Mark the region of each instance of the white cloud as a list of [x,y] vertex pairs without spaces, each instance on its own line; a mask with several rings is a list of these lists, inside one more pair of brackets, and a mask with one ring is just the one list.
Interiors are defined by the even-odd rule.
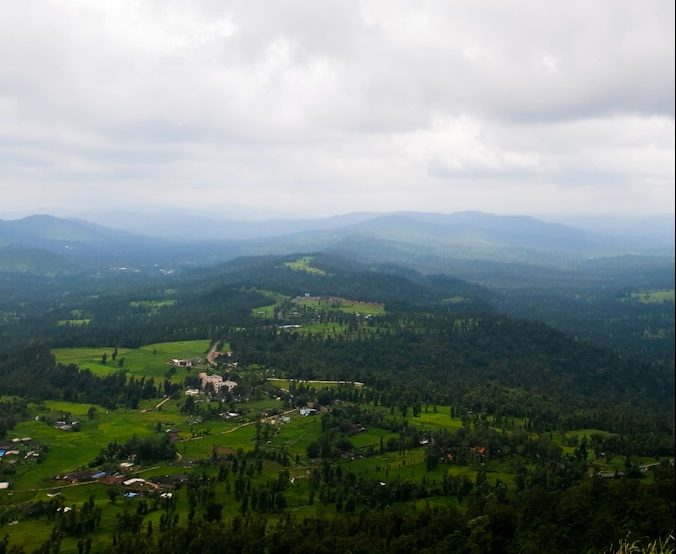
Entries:
[[550,211],[580,213],[602,206],[611,213],[664,211],[674,198],[674,5],[660,0],[638,3],[627,0],[534,2],[467,1],[418,3],[403,0],[239,2],[10,0],[0,21],[0,193],[3,211],[83,212],[103,204],[122,209],[141,209],[145,205],[207,209],[241,217],[275,213],[292,215],[409,208],[442,211],[469,209],[546,213]]

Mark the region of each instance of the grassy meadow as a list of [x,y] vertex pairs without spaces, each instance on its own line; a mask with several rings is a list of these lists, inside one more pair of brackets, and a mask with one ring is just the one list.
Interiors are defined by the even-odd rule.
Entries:
[[[76,364],[82,368],[86,368],[96,375],[108,375],[124,369],[131,375],[138,377],[144,376],[148,378],[163,379],[171,367],[170,360],[175,359],[187,359],[197,357],[204,357],[210,346],[210,340],[194,340],[151,344],[134,349],[126,348],[119,348],[116,359],[112,360],[113,347],[90,347],[62,348],[54,349],[53,352],[59,362],[65,364]],[[171,375],[171,380],[175,382],[182,382],[187,370],[183,368],[177,368],[176,372]],[[107,354],[107,361],[103,364],[102,357]],[[124,360],[122,369],[119,365],[120,360]],[[228,350],[229,345],[224,345],[223,349]]]

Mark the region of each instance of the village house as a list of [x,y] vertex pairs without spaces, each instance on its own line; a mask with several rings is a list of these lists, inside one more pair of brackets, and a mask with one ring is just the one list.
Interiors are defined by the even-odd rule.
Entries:
[[178,367],[191,368],[193,364],[192,360],[184,359],[172,359],[170,363],[174,366]]

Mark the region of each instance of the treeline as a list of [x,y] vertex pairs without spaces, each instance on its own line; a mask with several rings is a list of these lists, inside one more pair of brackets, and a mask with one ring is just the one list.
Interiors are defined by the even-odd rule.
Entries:
[[36,343],[0,355],[0,394],[20,396],[28,400],[37,401],[52,399],[59,399],[73,402],[97,404],[110,408],[121,406],[136,408],[141,399],[156,398],[160,393],[152,378],[150,379],[129,377],[123,372],[101,377],[95,375],[86,369],[81,369],[74,365],[58,364],[50,351],[44,344]]
[[0,402],[0,439],[4,438],[8,430],[13,429],[20,421],[28,416],[28,412],[26,402],[21,399],[8,399]]
[[[441,508],[426,506],[413,510],[392,506],[352,514],[346,510],[331,516],[298,517],[286,511],[273,524],[263,514],[251,513],[223,519],[208,509],[214,502],[208,492],[200,491],[205,484],[196,482],[193,486],[195,505],[204,508],[203,516],[187,524],[178,519],[171,506],[165,506],[160,528],[154,528],[150,522],[142,529],[142,516],[127,513],[121,514],[112,544],[95,544],[95,551],[113,554],[206,554],[214,553],[261,554],[301,553],[332,554],[336,552],[431,554],[454,552],[539,554],[543,552],[571,554],[583,551],[604,552],[632,532],[632,537],[665,537],[674,530],[673,469],[671,474],[659,477],[654,484],[643,485],[631,480],[588,480],[562,491],[550,491],[541,485],[528,488],[515,495],[492,494],[492,487],[484,488],[486,495],[469,495],[467,509],[463,511],[450,507]],[[24,550],[18,545],[5,544],[0,551],[23,554]]]
[[459,383],[465,387],[490,381],[507,386],[550,394],[555,393],[619,402],[641,402],[673,408],[673,373],[666,367],[652,366],[588,343],[577,341],[545,325],[487,314],[464,317],[410,313],[380,318],[389,330],[384,333],[365,333],[349,340],[341,336],[315,337],[293,332],[279,334],[274,330],[256,329],[229,334],[229,339],[241,363],[282,369],[294,378],[352,380],[375,383],[377,388],[415,381],[413,388],[418,389],[432,383],[436,389],[455,389]]
[[90,464],[91,468],[97,466],[104,464],[133,459],[137,465],[149,464],[164,460],[173,460],[176,456],[176,449],[166,433],[159,437],[152,437],[140,438],[135,436],[125,443],[112,442],[102,449],[95,459]]

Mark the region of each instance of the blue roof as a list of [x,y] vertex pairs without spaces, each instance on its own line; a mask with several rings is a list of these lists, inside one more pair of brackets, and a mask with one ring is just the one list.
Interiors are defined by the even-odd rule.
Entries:
[[4,456],[4,455],[6,451],[1,449],[0,450],[0,457]]
[[125,499],[126,498],[132,498],[138,496],[138,493],[130,492],[128,492],[124,494]]
[[99,479],[107,475],[107,473],[102,471],[101,471],[92,475],[92,478],[95,479]]

